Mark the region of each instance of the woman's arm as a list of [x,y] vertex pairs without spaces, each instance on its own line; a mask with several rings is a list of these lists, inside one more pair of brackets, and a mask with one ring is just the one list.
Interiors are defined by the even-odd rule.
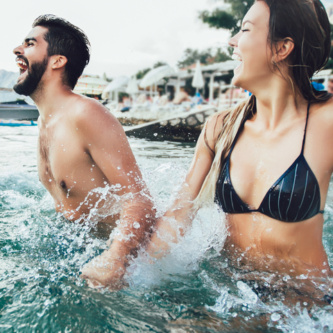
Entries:
[[183,236],[185,231],[191,223],[196,212],[194,205],[194,201],[197,197],[208,174],[215,156],[215,144],[222,124],[223,114],[216,114],[208,120],[204,129],[201,133],[198,140],[193,159],[185,180],[177,196],[170,209],[157,222],[146,251],[152,256],[156,258],[160,258],[168,252],[170,248],[169,243],[176,243],[179,236]]

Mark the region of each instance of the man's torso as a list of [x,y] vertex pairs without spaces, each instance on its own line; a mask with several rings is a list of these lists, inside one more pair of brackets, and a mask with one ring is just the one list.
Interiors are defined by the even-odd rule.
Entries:
[[65,217],[71,220],[75,220],[85,214],[89,214],[92,208],[97,208],[103,204],[101,192],[94,190],[107,186],[108,182],[104,174],[94,162],[89,153],[88,149],[82,139],[83,135],[75,126],[75,122],[69,117],[60,115],[46,126],[40,126],[38,145],[38,170],[40,180],[53,197],[56,210],[63,213]]

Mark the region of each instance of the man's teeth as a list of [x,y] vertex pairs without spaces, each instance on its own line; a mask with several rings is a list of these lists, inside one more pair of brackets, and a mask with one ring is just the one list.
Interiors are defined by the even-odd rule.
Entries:
[[27,70],[27,66],[26,63],[22,60],[18,60],[17,63],[17,64],[20,68],[25,70],[26,68]]
[[239,55],[235,54],[233,54],[232,57],[233,60],[242,61],[241,57]]

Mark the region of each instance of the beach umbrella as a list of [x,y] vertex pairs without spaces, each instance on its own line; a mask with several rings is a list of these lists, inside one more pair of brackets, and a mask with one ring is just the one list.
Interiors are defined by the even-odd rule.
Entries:
[[119,90],[125,88],[129,80],[130,79],[126,76],[121,76],[117,77],[110,83],[106,86],[102,94],[102,98],[105,99],[113,92],[115,92],[116,98],[114,99],[117,99],[118,93]]
[[145,75],[140,83],[140,88],[145,88],[153,85],[165,77],[167,77],[175,74],[175,70],[170,66],[168,65],[164,65],[158,67],[151,70]]
[[98,77],[92,76],[83,76],[81,77],[80,77],[74,89],[74,92],[79,94],[92,95],[101,95],[108,83],[107,81]]
[[135,74],[129,81],[127,86],[126,91],[128,94],[133,95],[137,94],[139,91],[138,84]]
[[194,75],[192,81],[192,86],[198,89],[203,88],[204,84],[204,81],[201,69],[200,63],[201,62],[197,61]]
[[117,77],[110,83],[105,87],[104,92],[105,93],[107,93],[115,91],[125,87],[129,81],[129,78],[126,76],[121,76]]

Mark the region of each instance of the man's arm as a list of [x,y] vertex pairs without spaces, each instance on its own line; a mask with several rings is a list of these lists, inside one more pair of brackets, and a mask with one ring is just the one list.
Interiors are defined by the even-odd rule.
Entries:
[[139,248],[144,245],[149,237],[153,223],[153,208],[150,200],[143,197],[137,193],[132,200],[125,202],[122,211],[119,224],[117,227],[116,234],[112,242],[110,247],[83,267],[82,272],[82,277],[86,279],[89,285],[93,287],[99,286],[108,287],[112,289],[120,289],[123,285],[123,277],[129,262],[131,258],[136,256]]
[[77,121],[77,127],[84,143],[84,148],[107,178],[110,185],[120,184],[120,189],[116,194],[126,198],[121,208],[120,221],[110,248],[94,259],[83,268],[82,276],[88,280],[91,285],[102,285],[117,288],[125,272],[126,267],[131,256],[135,255],[141,244],[145,242],[152,228],[155,215],[153,205],[147,188],[143,181],[142,176],[123,129],[118,120],[101,105],[94,101],[90,101],[80,114]]

